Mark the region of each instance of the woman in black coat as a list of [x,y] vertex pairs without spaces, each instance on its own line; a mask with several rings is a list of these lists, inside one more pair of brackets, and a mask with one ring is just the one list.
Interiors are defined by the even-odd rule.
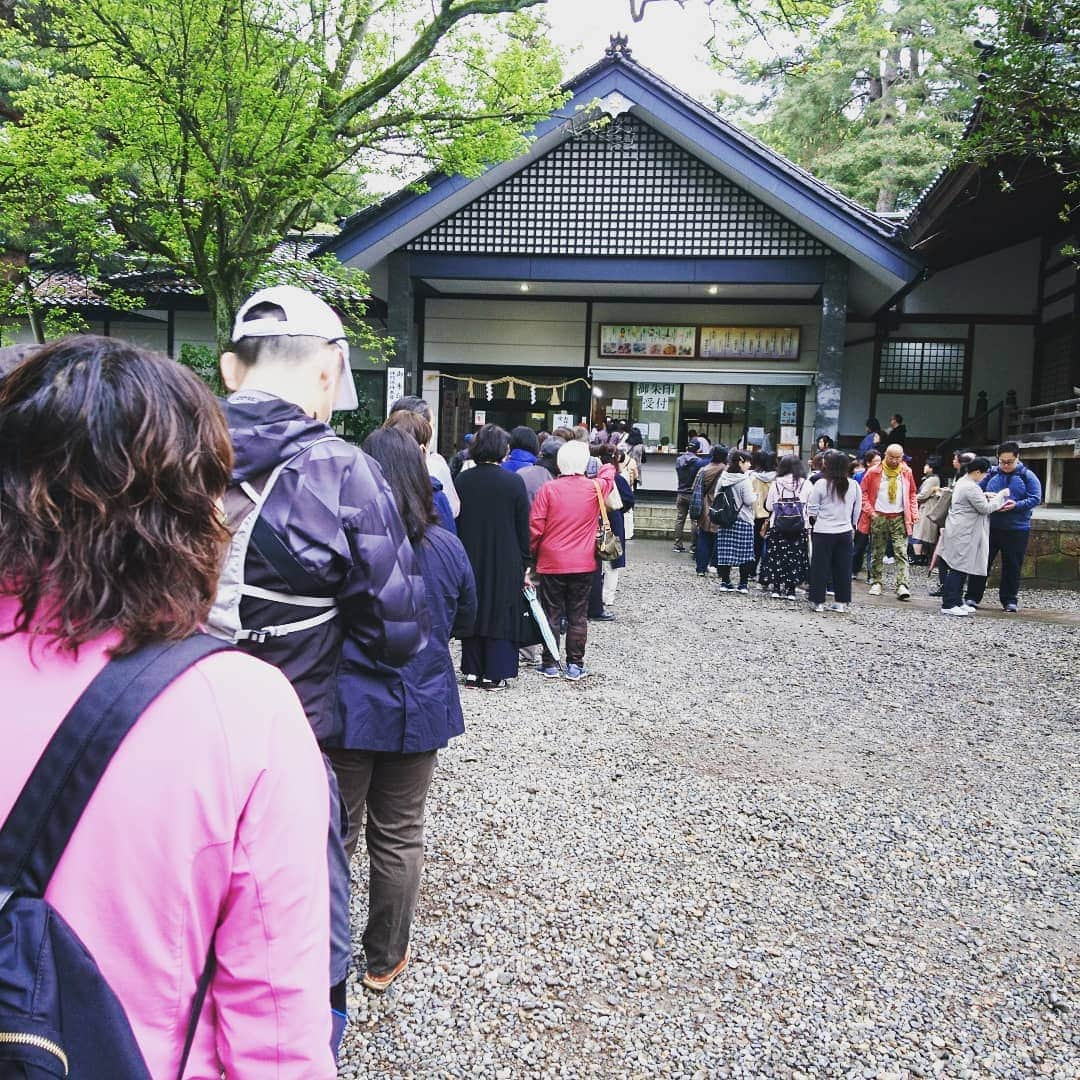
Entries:
[[505,431],[492,423],[482,428],[471,443],[469,455],[477,467],[459,473],[456,484],[462,507],[456,522],[459,537],[469,557],[476,581],[477,607],[474,635],[463,639],[461,669],[468,685],[489,690],[504,690],[507,680],[518,675],[518,646],[521,641],[525,607],[522,589],[527,577],[530,556],[529,505],[524,483],[518,475],[498,467],[508,452],[509,440]]

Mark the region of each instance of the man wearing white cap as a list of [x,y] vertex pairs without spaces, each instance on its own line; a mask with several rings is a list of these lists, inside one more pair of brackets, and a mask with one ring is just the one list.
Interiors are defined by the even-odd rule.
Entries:
[[[259,290],[242,305],[235,320],[232,347],[221,358],[222,377],[231,394],[223,404],[236,456],[225,507],[234,539],[210,622],[211,629],[281,669],[293,683],[322,747],[340,745],[344,703],[337,700],[337,675],[359,652],[391,666],[402,666],[425,645],[429,628],[424,586],[393,497],[377,466],[357,448],[337,436],[327,424],[333,410],[357,408],[344,328],[335,312],[316,295],[290,285]],[[331,996],[338,1039],[344,1024],[345,982],[351,953],[348,920],[349,873],[339,835],[330,837],[332,911]],[[247,547],[237,550],[242,535]]]

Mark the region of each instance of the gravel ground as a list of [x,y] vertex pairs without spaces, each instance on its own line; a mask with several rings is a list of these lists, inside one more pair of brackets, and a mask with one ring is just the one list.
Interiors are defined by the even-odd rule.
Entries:
[[[597,675],[577,685],[525,673],[503,694],[463,693],[469,732],[442,755],[429,802],[427,862],[408,973],[382,998],[353,985],[342,1077],[524,1077],[1080,1077],[1080,619],[1056,626],[1033,618],[952,620],[893,601],[826,616],[761,596],[721,595],[660,542],[635,542],[619,590],[617,623],[591,626],[588,662]],[[1080,595],[1054,593],[1038,597],[1080,614]],[[358,950],[365,906],[362,886],[354,905]]]

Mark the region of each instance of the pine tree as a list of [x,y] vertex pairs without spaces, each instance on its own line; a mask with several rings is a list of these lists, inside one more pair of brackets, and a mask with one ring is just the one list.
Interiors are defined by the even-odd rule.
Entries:
[[763,61],[743,59],[732,66],[742,82],[760,96],[757,101],[729,100],[721,104],[741,117],[762,140],[859,202],[884,214],[908,207],[945,162],[963,130],[977,90],[978,51],[973,47],[979,11],[973,0],[857,0],[797,25],[792,46]]

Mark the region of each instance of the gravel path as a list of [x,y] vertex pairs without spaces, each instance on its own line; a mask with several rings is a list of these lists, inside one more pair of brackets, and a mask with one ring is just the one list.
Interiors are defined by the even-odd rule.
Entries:
[[[660,542],[634,542],[620,589],[617,623],[590,627],[589,664],[599,674],[577,685],[525,673],[503,694],[466,693],[467,734],[442,755],[429,803],[428,856],[408,973],[381,999],[355,986],[341,1076],[444,1077],[1047,1077],[1076,1080],[1080,1069],[1080,619],[1061,626],[1029,618],[952,620],[892,601],[825,617],[763,596],[721,595]],[[1053,594],[1055,608],[1080,612],[1080,595]],[[354,918],[363,927],[362,887]]]

